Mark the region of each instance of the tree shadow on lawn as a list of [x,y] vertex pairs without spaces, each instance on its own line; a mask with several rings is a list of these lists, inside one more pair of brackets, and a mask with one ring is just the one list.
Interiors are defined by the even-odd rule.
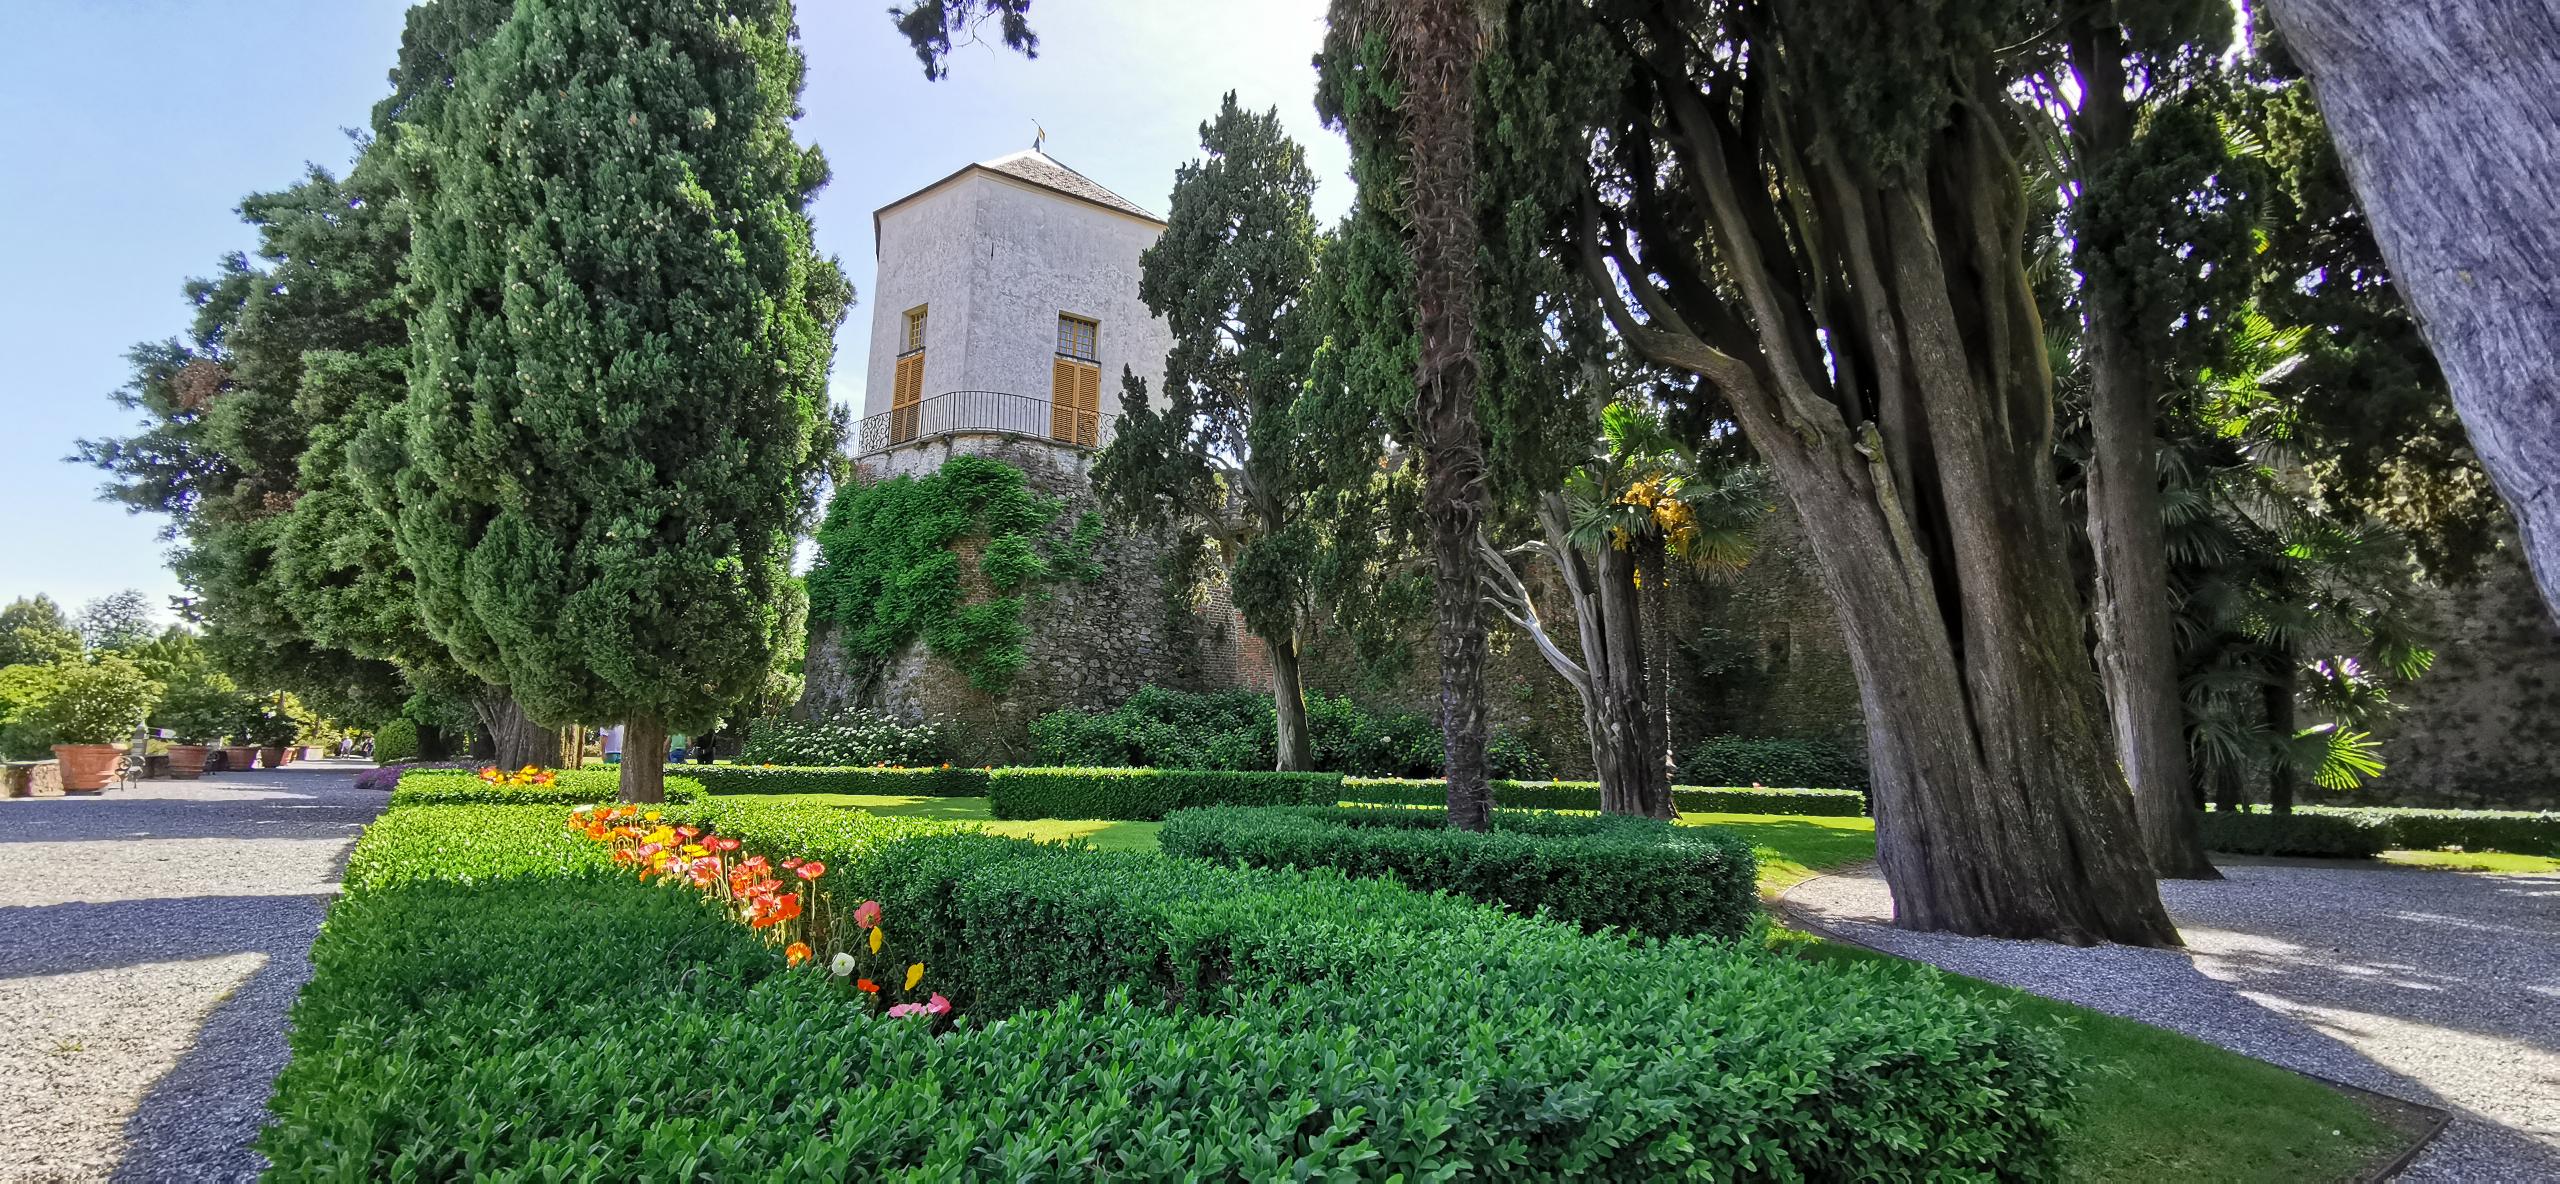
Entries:
[[1825,871],[1873,859],[1876,849],[1871,819],[1858,817],[1777,816],[1733,814],[1682,814],[1679,825],[1712,827],[1740,835],[1753,845],[1760,862],[1758,882],[1762,894],[1774,894]]

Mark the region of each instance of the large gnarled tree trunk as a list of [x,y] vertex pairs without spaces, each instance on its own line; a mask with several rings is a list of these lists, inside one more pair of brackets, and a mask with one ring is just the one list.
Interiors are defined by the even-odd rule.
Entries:
[[[1752,54],[1752,74],[1709,99],[1680,41],[1656,41],[1657,57],[1636,65],[1665,118],[1611,142],[1632,183],[1588,193],[1581,243],[1599,297],[1626,338],[1652,360],[1703,376],[1722,394],[1801,520],[1842,624],[1868,724],[1879,857],[1902,927],[2083,943],[2175,944],[2111,749],[2073,584],[2051,451],[2051,386],[2041,322],[2020,255],[2025,217],[2015,135],[1990,81],[1952,105],[1915,160],[1864,164],[1824,140],[1825,96],[1788,87],[1783,59]],[[1675,154],[1717,266],[1710,279],[1671,225],[1689,212],[1656,192],[1655,149]],[[1626,305],[1605,260],[1625,277],[1644,314]]]
[[502,768],[515,769],[531,766],[554,769],[564,763],[565,753],[562,730],[543,725],[533,720],[504,688],[492,687],[473,697],[473,708],[491,745],[493,761]]
[[1486,756],[1487,725],[1482,683],[1486,646],[1474,549],[1486,515],[1483,448],[1475,407],[1479,368],[1474,342],[1479,229],[1476,223],[1474,121],[1475,69],[1481,43],[1476,0],[1393,0],[1391,41],[1405,87],[1402,112],[1407,138],[1419,356],[1414,422],[1425,476],[1424,505],[1435,568],[1435,596],[1449,824],[1456,829],[1488,830],[1491,799]]
[[2309,74],[2321,109],[2392,275],[2405,290],[2444,373],[2473,447],[2516,519],[2522,544],[2549,607],[2560,616],[2560,308],[2560,63],[2560,7],[2543,0],[2431,0],[2426,4],[2380,5],[2334,0],[2271,0],[2284,43]]
[[[2186,878],[2219,878],[2205,851],[2189,773],[2174,640],[2158,463],[2157,400],[2130,318],[2120,272],[2105,258],[2115,243],[2086,241],[2092,227],[2080,223],[2086,341],[2091,379],[2090,414],[2094,453],[2087,477],[2088,528],[2095,561],[2099,667],[2112,717],[2116,753],[2130,785],[2143,844],[2158,875]],[[2134,115],[2126,98],[2123,41],[2113,24],[2091,21],[2074,33],[2071,55],[2084,92],[2073,126],[2083,182],[2104,176],[2132,142]]]

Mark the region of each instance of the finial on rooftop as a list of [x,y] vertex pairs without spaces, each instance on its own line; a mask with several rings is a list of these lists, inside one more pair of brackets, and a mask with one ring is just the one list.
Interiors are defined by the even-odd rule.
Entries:
[[1044,129],[1035,118],[1033,122],[1035,127],[1035,138],[1032,151],[1042,152],[1046,134]]

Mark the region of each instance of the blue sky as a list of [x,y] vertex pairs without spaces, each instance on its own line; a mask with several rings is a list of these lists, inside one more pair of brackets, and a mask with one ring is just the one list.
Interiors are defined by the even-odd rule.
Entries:
[[[129,586],[162,599],[176,593],[152,519],[95,499],[98,472],[60,462],[77,438],[129,432],[130,420],[107,399],[127,375],[122,353],[134,342],[177,334],[188,320],[179,285],[254,239],[233,212],[242,195],[291,183],[307,161],[341,168],[350,152],[342,129],[363,124],[395,55],[406,4],[379,0],[44,0],[0,5],[0,258],[0,521],[0,602],[44,591],[69,606]],[[996,46],[959,49],[950,78],[929,85],[877,0],[801,0],[800,17],[810,73],[799,137],[824,147],[835,177],[814,208],[820,248],[839,257],[866,298],[874,265],[870,211],[967,163],[1029,147],[1036,117],[1055,157],[1160,214],[1177,165],[1197,155],[1197,128],[1230,87],[1253,107],[1277,106],[1323,182],[1316,213],[1329,222],[1349,203],[1346,149],[1313,115],[1310,58],[1320,42],[1323,0],[1203,4],[1164,0],[1041,0],[1032,10],[1042,54],[1028,62]],[[833,398],[860,407],[868,304],[856,308],[840,335]]]

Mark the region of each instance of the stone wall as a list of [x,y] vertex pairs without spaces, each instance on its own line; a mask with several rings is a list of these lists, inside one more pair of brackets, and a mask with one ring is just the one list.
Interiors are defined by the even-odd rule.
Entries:
[[[801,715],[822,716],[851,705],[882,708],[911,721],[937,719],[954,722],[961,746],[952,759],[967,764],[1020,762],[1034,757],[1027,726],[1041,714],[1064,707],[1100,711],[1116,706],[1148,684],[1197,690],[1234,684],[1240,628],[1228,599],[1215,587],[1185,614],[1168,614],[1160,561],[1166,543],[1155,535],[1110,526],[1093,556],[1103,570],[1091,581],[1062,580],[1023,591],[1026,663],[1007,687],[995,695],[980,691],[954,666],[913,641],[868,688],[860,686],[833,631],[813,634]],[[1031,486],[1066,502],[1058,522],[1065,527],[1098,506],[1090,487],[1090,453],[1035,441],[972,438],[958,442],[960,449],[1022,469]],[[963,557],[963,592],[973,601],[989,595],[977,576],[974,538],[955,544]],[[916,471],[909,463],[877,469],[866,462],[866,473]]]
[[2560,632],[2511,543],[2490,558],[2479,580],[2435,593],[2431,610],[2436,664],[2418,683],[2395,696],[2403,711],[2380,735],[2387,770],[2371,784],[2344,797],[2357,802],[2504,808],[2560,808]]

